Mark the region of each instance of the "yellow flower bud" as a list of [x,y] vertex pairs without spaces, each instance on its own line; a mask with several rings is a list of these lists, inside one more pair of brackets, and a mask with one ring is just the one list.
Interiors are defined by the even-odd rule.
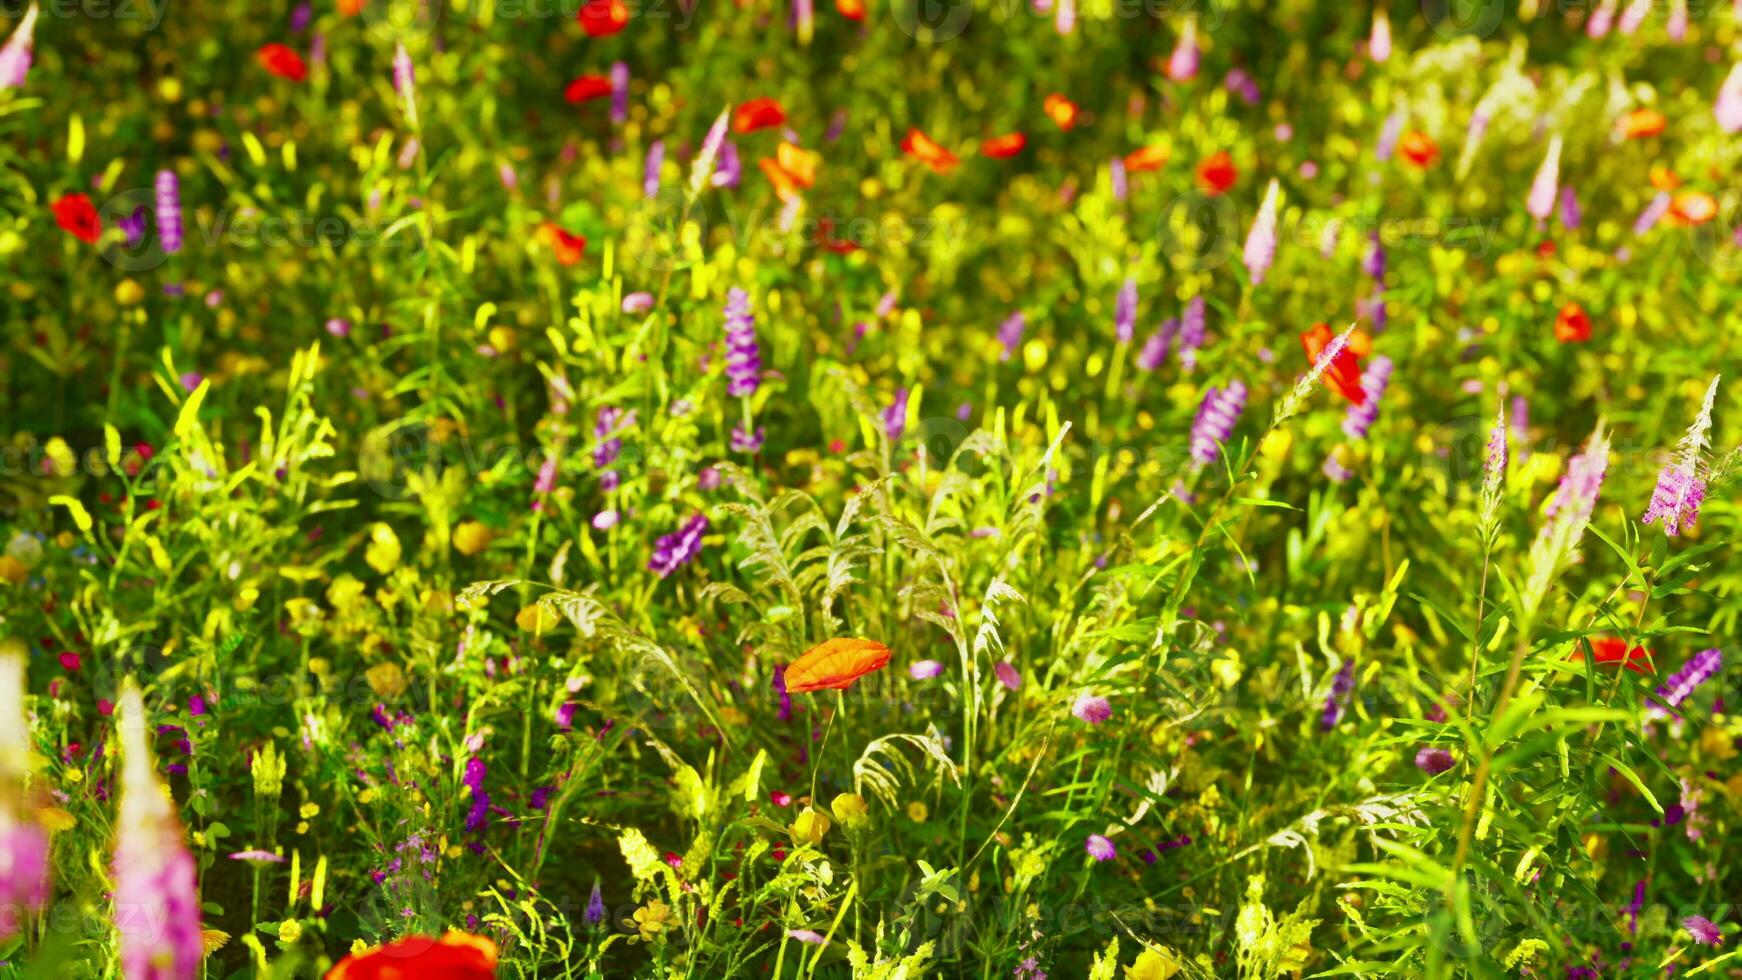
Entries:
[[135,280],[130,277],[121,281],[115,288],[115,298],[118,303],[124,306],[131,306],[136,305],[144,299],[145,293],[143,287]]
[[477,521],[468,520],[461,523],[454,530],[452,538],[455,548],[464,555],[469,556],[475,555],[484,550],[490,543],[493,535],[489,528]]
[[850,830],[856,830],[868,825],[870,821],[867,803],[863,797],[856,793],[849,792],[838,795],[832,802],[831,809],[835,817],[842,825]]
[[829,817],[807,806],[796,818],[790,829],[792,835],[796,842],[815,844],[819,844],[830,829],[831,821]]

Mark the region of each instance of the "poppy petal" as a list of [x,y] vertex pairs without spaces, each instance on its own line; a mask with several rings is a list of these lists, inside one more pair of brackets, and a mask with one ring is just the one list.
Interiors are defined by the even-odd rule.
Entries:
[[821,690],[846,690],[860,678],[886,666],[892,656],[889,648],[879,642],[856,638],[834,638],[814,647],[785,669],[785,680],[788,693],[800,693]]

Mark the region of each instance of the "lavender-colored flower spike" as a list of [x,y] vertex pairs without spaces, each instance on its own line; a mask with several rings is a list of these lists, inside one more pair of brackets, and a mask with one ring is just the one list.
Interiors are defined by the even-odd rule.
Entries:
[[887,438],[892,442],[899,440],[905,431],[908,405],[910,393],[908,388],[900,387],[896,391],[891,404],[883,410],[881,418]]
[[655,140],[649,147],[645,160],[643,187],[645,197],[651,199],[658,194],[661,184],[661,171],[665,156],[664,140]]
[[392,66],[393,82],[395,89],[403,99],[407,120],[414,129],[417,125],[418,119],[416,104],[415,68],[404,44],[397,44]]
[[690,193],[694,195],[699,193],[702,188],[713,176],[718,156],[725,137],[731,107],[728,105],[719,115],[708,131],[693,163],[689,180]]
[[1678,445],[1676,457],[1662,469],[1643,521],[1646,525],[1660,520],[1667,536],[1677,536],[1683,527],[1691,527],[1695,522],[1707,488],[1702,473],[1704,469],[1703,453],[1709,445],[1709,434],[1712,424],[1711,416],[1719,380],[1715,376],[1706,393],[1700,411]]
[[1374,12],[1367,52],[1374,62],[1383,64],[1389,59],[1392,49],[1392,35],[1388,15],[1382,8]]
[[703,536],[710,525],[705,515],[698,513],[691,517],[681,528],[658,539],[648,565],[649,570],[653,571],[661,578],[667,577],[679,568],[693,560],[700,553]]
[[1572,458],[1546,511],[1546,518],[1532,544],[1528,558],[1528,577],[1523,593],[1525,610],[1532,615],[1545,599],[1554,580],[1575,555],[1594,510],[1607,469],[1610,447],[1604,423],[1600,420],[1583,452]]
[[1122,344],[1130,342],[1133,338],[1137,309],[1137,286],[1134,278],[1128,277],[1117,292],[1114,315],[1116,338]]
[[1379,234],[1375,231],[1370,238],[1370,247],[1362,266],[1363,272],[1375,280],[1382,283],[1387,269],[1387,255]]
[[710,182],[716,188],[734,189],[738,187],[741,177],[742,170],[739,153],[733,140],[727,139],[723,141],[717,165]]
[[1562,137],[1556,133],[1551,139],[1548,149],[1535,176],[1527,201],[1527,211],[1540,222],[1546,221],[1554,206],[1557,192],[1560,159],[1562,148]]
[[26,662],[21,654],[0,653],[0,914],[0,938],[19,923],[18,911],[39,912],[49,895],[50,848],[47,834],[40,825],[24,816],[22,805],[29,766],[30,729],[25,703],[26,685]]
[[1631,36],[1642,26],[1653,5],[1656,0],[1632,0],[1623,11],[1617,25],[1619,33],[1624,36]]
[[1613,27],[1617,4],[1617,0],[1600,0],[1599,4],[1591,13],[1586,24],[1586,32],[1588,37],[1595,40],[1605,37]]
[[1236,95],[1249,106],[1256,106],[1261,101],[1261,93],[1256,81],[1250,73],[1238,66],[1230,69],[1224,79],[1224,86],[1230,92]]
[[1360,440],[1365,438],[1378,413],[1380,400],[1386,390],[1393,367],[1392,361],[1383,355],[1375,355],[1363,374],[1361,380],[1361,386],[1367,396],[1362,405],[1349,405],[1342,428],[1345,434],[1352,440]]
[[728,293],[725,309],[725,330],[727,342],[726,373],[728,380],[728,394],[734,397],[747,397],[758,389],[762,365],[755,330],[755,322],[748,294],[734,286]]
[[1742,131],[1742,61],[1733,66],[1719,90],[1714,106],[1714,114],[1720,128],[1730,135]]
[[1114,156],[1109,164],[1109,176],[1111,191],[1115,201],[1125,201],[1128,195],[1128,174],[1122,157]]
[[34,30],[38,15],[38,6],[33,2],[26,10],[18,26],[7,39],[4,46],[0,46],[0,89],[21,88],[26,82],[33,58]]
[[1560,207],[1560,220],[1564,228],[1569,231],[1577,230],[1582,220],[1582,212],[1580,208],[1575,190],[1570,184],[1561,188],[1559,197]]
[[183,230],[179,183],[178,177],[172,170],[164,169],[158,172],[155,179],[155,214],[158,231],[158,240],[166,254],[177,254],[183,247]]
[[1195,78],[1199,70],[1201,57],[1197,41],[1197,26],[1195,17],[1187,17],[1183,28],[1169,59],[1167,67],[1167,77],[1174,82],[1185,82]]
[[1650,232],[1668,211],[1672,202],[1671,195],[1666,191],[1659,191],[1642,211],[1635,221],[1632,229],[1634,236],[1642,236]]
[[629,94],[630,72],[626,62],[616,61],[611,66],[609,76],[611,87],[610,117],[612,122],[619,125],[627,121],[629,109]]
[[1025,315],[1020,311],[1015,311],[1000,324],[997,338],[1003,349],[1000,360],[1009,361],[1016,352],[1017,348],[1020,343],[1026,326]]
[[1244,245],[1243,262],[1249,273],[1250,281],[1253,286],[1260,285],[1274,260],[1277,245],[1280,199],[1280,185],[1274,177],[1270,182],[1259,213],[1252,224]]
[[150,743],[152,733],[138,687],[130,681],[123,688],[117,713],[122,760],[121,787],[114,857],[113,907],[123,976],[148,980],[192,980],[200,974],[203,948],[195,861],[183,841],[183,832],[167,790],[156,773]]
[[1665,683],[1657,689],[1658,700],[1647,704],[1647,715],[1656,718],[1670,717],[1672,709],[1679,707],[1698,687],[1717,674],[1722,668],[1722,652],[1713,647],[1696,654],[1677,672],[1667,679]]
[[1195,369],[1196,355],[1206,339],[1206,319],[1205,302],[1202,295],[1193,297],[1187,304],[1181,319],[1179,339],[1179,355],[1182,367],[1188,372]]
[[1178,319],[1170,318],[1162,323],[1146,340],[1136,355],[1135,363],[1138,368],[1147,372],[1155,372],[1164,363],[1173,338],[1179,333],[1180,323]]
[[1687,0],[1671,0],[1670,8],[1666,23],[1666,34],[1672,41],[1679,43],[1685,40],[1689,21],[1689,14]]
[[1200,468],[1214,462],[1219,452],[1219,444],[1228,441],[1245,406],[1248,392],[1246,386],[1238,380],[1232,380],[1224,389],[1212,388],[1206,392],[1191,429],[1190,440],[1190,451],[1195,467]]
[[1396,146],[1400,138],[1405,117],[1403,112],[1397,111],[1387,117],[1375,145],[1375,157],[1380,162],[1388,162],[1393,155]]
[[1076,6],[1076,0],[1058,0],[1056,13],[1055,28],[1058,34],[1062,36],[1068,36],[1074,32],[1077,17]]
[[605,920],[605,906],[599,880],[596,878],[592,888],[584,914],[584,922],[590,926],[596,926]]

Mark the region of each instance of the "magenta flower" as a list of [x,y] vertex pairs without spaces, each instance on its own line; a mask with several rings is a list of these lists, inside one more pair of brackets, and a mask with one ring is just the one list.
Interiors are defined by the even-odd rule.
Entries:
[[1452,768],[1455,764],[1455,759],[1448,750],[1441,748],[1424,746],[1418,750],[1414,762],[1418,768],[1430,775],[1438,775]]
[[1333,730],[1343,717],[1347,700],[1354,688],[1355,682],[1353,670],[1355,662],[1351,659],[1345,661],[1333,680],[1326,697],[1321,715],[1321,727],[1327,731]]
[[1012,692],[1018,691],[1022,683],[1021,675],[1015,666],[1007,661],[1001,661],[994,666],[994,673],[1001,684]]
[[765,439],[765,428],[759,425],[752,431],[745,425],[741,424],[733,429],[730,435],[730,443],[732,451],[750,454],[758,453],[764,445]]
[[944,673],[945,665],[936,660],[921,660],[910,665],[909,670],[910,678],[914,680],[927,680],[936,678]]
[[1197,41],[1197,27],[1195,18],[1188,16],[1167,64],[1167,75],[1170,80],[1176,82],[1185,82],[1195,78],[1199,70],[1201,55]]
[[1138,294],[1135,278],[1127,277],[1116,295],[1114,319],[1116,338],[1119,343],[1128,343],[1132,340],[1136,318]]
[[1386,12],[1381,9],[1374,12],[1368,44],[1368,54],[1374,62],[1382,64],[1389,60],[1392,50],[1392,40],[1391,27]]
[[1110,701],[1104,696],[1084,694],[1078,696],[1072,707],[1072,714],[1080,720],[1092,725],[1102,724],[1110,718],[1112,711]]
[[1205,342],[1207,322],[1205,300],[1201,294],[1188,301],[1180,321],[1179,354],[1182,367],[1188,372],[1194,369],[1197,352]]
[[1577,230],[1581,222],[1582,214],[1575,190],[1570,184],[1561,188],[1559,197],[1560,207],[1560,220],[1564,228],[1569,231]]
[[652,293],[644,291],[637,291],[625,295],[621,302],[621,309],[624,314],[637,315],[645,313],[651,309],[656,301]]
[[697,513],[676,531],[660,537],[655,545],[654,552],[649,561],[648,568],[658,574],[660,578],[665,578],[699,555],[703,536],[710,525],[704,514]]
[[49,840],[46,831],[35,822],[25,819],[20,809],[28,767],[28,750],[31,740],[24,698],[26,691],[26,664],[22,656],[7,654],[0,657],[0,938],[15,934],[21,927],[19,912],[39,912],[49,896]]
[[1702,916],[1692,915],[1682,919],[1682,924],[1692,936],[1695,943],[1700,945],[1717,946],[1722,944],[1723,938],[1719,927],[1710,920]]
[[1142,371],[1153,372],[1159,369],[1165,361],[1173,338],[1179,333],[1180,323],[1178,319],[1170,318],[1162,323],[1146,340],[1136,355],[1135,364]]
[[892,442],[899,440],[905,431],[907,410],[910,392],[907,387],[901,387],[896,390],[892,403],[882,411],[881,418],[887,438]]
[[132,980],[190,980],[200,974],[203,950],[195,861],[184,844],[182,828],[169,796],[156,773],[150,745],[151,733],[138,687],[129,681],[122,690],[118,712],[118,734],[122,754],[121,789],[114,855],[113,909],[123,975]]
[[661,184],[661,171],[665,156],[665,146],[663,140],[655,140],[649,147],[645,158],[643,183],[644,197],[651,199],[658,194]]
[[627,120],[630,76],[628,65],[622,61],[616,61],[611,66],[609,76],[611,87],[610,119],[615,124],[621,124]]
[[1026,326],[1025,315],[1020,311],[1016,311],[1004,320],[999,327],[997,338],[1003,349],[1000,360],[1009,361],[1016,352],[1022,338]]
[[1097,862],[1103,862],[1111,860],[1117,856],[1117,848],[1113,841],[1101,834],[1089,834],[1085,842],[1085,851]]
[[178,177],[172,170],[164,169],[158,172],[155,179],[155,212],[159,242],[166,254],[177,254],[183,247],[183,229]]
[[1586,29],[1587,36],[1595,41],[1608,35],[1614,24],[1617,0],[1600,0],[1599,4],[1592,12],[1587,20]]

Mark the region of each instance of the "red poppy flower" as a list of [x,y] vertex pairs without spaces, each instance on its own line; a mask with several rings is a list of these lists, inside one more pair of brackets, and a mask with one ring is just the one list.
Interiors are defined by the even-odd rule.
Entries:
[[[1367,395],[1360,383],[1360,370],[1356,352],[1351,345],[1346,345],[1331,361],[1320,377],[1353,405],[1363,405]],[[1301,340],[1309,365],[1316,364],[1321,354],[1337,336],[1327,323],[1317,323],[1312,329],[1301,334]]]
[[1019,131],[983,140],[980,146],[980,152],[987,157],[999,159],[1010,158],[1022,152],[1026,145],[1026,136]]
[[[1654,674],[1653,654],[1645,648],[1636,646],[1629,648],[1623,639],[1612,637],[1591,638],[1591,646],[1595,653],[1595,662],[1599,665],[1621,664],[1624,668],[1642,674]],[[1578,645],[1568,659],[1573,660],[1583,659],[1585,655],[1583,645]]]
[[745,134],[758,130],[779,125],[785,121],[786,116],[780,103],[773,98],[762,97],[746,101],[734,111],[733,128],[736,133]]
[[1630,111],[1621,118],[1620,127],[1623,137],[1631,139],[1654,137],[1662,133],[1666,127],[1667,121],[1665,116],[1657,110],[1648,108],[1641,108]]
[[905,152],[924,163],[937,173],[947,173],[957,165],[959,161],[955,154],[941,146],[916,128],[911,128],[900,146]]
[[1214,196],[1224,193],[1235,184],[1238,173],[1229,154],[1225,151],[1220,151],[1200,162],[1196,173],[1197,181],[1206,194]]
[[818,220],[818,243],[825,249],[836,254],[845,255],[860,250],[860,246],[849,237],[842,237],[837,234],[838,224],[836,220],[830,217],[824,217]]
[[609,78],[601,75],[591,74],[578,77],[569,83],[565,90],[564,97],[570,103],[578,103],[611,95],[615,88]]
[[572,234],[554,222],[547,221],[538,228],[537,239],[550,247],[561,265],[568,266],[574,265],[582,259],[587,242],[584,236]]
[[1415,167],[1424,169],[1436,163],[1440,153],[1437,143],[1427,134],[1418,130],[1405,134],[1400,141],[1398,147],[1404,158]]
[[443,980],[494,980],[498,951],[495,943],[486,937],[451,931],[438,938],[413,936],[347,956],[326,973],[325,980],[402,980],[414,977],[439,978]]
[[89,197],[81,192],[61,196],[50,206],[58,226],[83,242],[95,244],[101,233],[101,220]]
[[1079,113],[1079,107],[1068,98],[1056,92],[1045,97],[1042,109],[1062,131],[1069,131],[1075,126]]
[[629,20],[629,10],[624,0],[585,0],[579,10],[577,19],[588,36],[595,38],[609,36],[619,32],[626,26]]
[[852,20],[861,22],[865,21],[866,9],[864,0],[836,0],[836,8],[839,13]]
[[1559,311],[1554,326],[1554,335],[1557,340],[1564,343],[1589,341],[1592,331],[1592,320],[1577,302],[1565,304]]
[[262,67],[276,76],[298,83],[305,81],[308,73],[306,64],[296,52],[284,44],[273,42],[261,46],[257,53],[257,58]]
[[1160,170],[1167,162],[1170,155],[1166,148],[1152,145],[1141,148],[1126,155],[1124,159],[1125,168],[1128,173],[1146,172]]
[[785,682],[787,693],[801,693],[827,689],[847,690],[860,678],[886,666],[890,659],[891,650],[879,642],[855,638],[834,638],[814,647],[785,669]]

